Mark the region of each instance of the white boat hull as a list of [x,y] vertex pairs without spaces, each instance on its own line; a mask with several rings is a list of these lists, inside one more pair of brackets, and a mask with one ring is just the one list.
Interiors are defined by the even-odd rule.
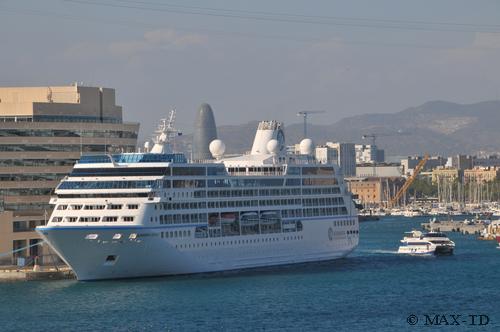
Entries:
[[[191,227],[191,237],[177,238],[162,238],[161,233],[167,230],[189,228],[168,226],[160,227],[91,227],[56,227],[38,227],[37,230],[50,245],[73,270],[79,280],[93,280],[213,272],[318,261],[330,260],[345,257],[359,244],[359,231],[357,217],[352,217],[355,221],[349,226],[336,226],[332,219],[303,220],[303,231],[264,234],[207,238],[195,238],[194,227]],[[97,234],[97,239],[87,239],[89,234]],[[121,239],[113,240],[115,234],[121,234]],[[130,238],[130,234],[137,234],[137,238]]]
[[435,248],[428,248],[430,249],[424,248],[426,249],[419,248],[415,248],[403,246],[401,247],[399,247],[398,252],[400,254],[419,255],[434,255],[435,253]]

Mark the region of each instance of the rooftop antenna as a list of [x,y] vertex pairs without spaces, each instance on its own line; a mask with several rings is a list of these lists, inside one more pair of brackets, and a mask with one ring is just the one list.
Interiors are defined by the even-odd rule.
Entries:
[[48,90],[47,97],[47,101],[51,103],[53,102],[53,93],[51,88],[49,85]]
[[323,110],[319,110],[315,111],[311,110],[312,111],[301,111],[297,113],[297,116],[302,116],[303,118],[303,137],[304,139],[307,138],[307,118],[309,114],[313,114],[324,113],[326,112]]

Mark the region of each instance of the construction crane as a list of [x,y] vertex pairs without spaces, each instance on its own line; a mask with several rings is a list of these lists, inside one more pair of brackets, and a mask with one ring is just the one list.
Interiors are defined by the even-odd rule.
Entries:
[[429,154],[426,153],[423,158],[423,159],[419,161],[419,162],[415,168],[412,175],[407,179],[403,185],[396,194],[389,202],[388,206],[389,208],[395,205],[399,200],[406,192],[411,185],[417,177],[425,165],[429,158]]
[[322,110],[317,110],[319,111],[301,111],[297,113],[297,116],[302,116],[303,118],[303,138],[307,138],[307,118],[309,114],[313,114],[324,113],[326,112]]
[[362,139],[371,139],[371,143],[372,145],[376,145],[376,140],[378,137],[382,137],[397,136],[409,135],[409,133],[405,132],[404,132],[401,130],[397,130],[397,132],[379,133],[374,133],[364,134],[362,135]]

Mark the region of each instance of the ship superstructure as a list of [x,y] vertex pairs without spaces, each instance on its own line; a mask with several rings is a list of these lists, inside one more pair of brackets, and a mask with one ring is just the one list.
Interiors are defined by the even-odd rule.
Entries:
[[347,255],[357,246],[359,238],[357,213],[338,167],[334,165],[316,163],[312,154],[312,141],[305,139],[300,144],[301,154],[285,154],[283,125],[275,121],[264,121],[259,124],[251,154],[224,159],[224,144],[217,139],[210,144],[210,150],[216,159],[202,163],[189,162],[183,154],[174,153],[163,145],[168,144],[172,126],[163,123],[151,151],[160,153],[128,153],[112,155],[83,156],[70,174],[59,184],[51,201],[55,208],[47,225],[36,229],[49,244],[75,272],[79,280],[88,280],[182,274],[231,270],[336,259]]

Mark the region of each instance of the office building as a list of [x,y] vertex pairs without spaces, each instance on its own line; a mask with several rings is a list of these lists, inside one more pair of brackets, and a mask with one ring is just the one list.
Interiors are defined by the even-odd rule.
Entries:
[[209,146],[211,142],[217,138],[217,133],[215,121],[214,117],[213,112],[209,104],[203,103],[200,107],[196,115],[194,129],[192,147],[192,159],[196,161],[201,161],[206,160],[213,159],[212,155],[209,150]]
[[127,123],[122,121],[122,107],[115,104],[115,89],[81,86],[76,84],[67,86],[33,87],[0,87],[0,254],[22,249],[13,254],[0,257],[0,264],[16,264],[18,258],[31,258],[42,255],[38,245],[39,237],[34,231],[35,226],[44,224],[51,212],[51,207],[48,203],[52,192],[61,179],[70,172],[74,163],[84,154],[97,154],[135,151],[139,127],[139,123]]

